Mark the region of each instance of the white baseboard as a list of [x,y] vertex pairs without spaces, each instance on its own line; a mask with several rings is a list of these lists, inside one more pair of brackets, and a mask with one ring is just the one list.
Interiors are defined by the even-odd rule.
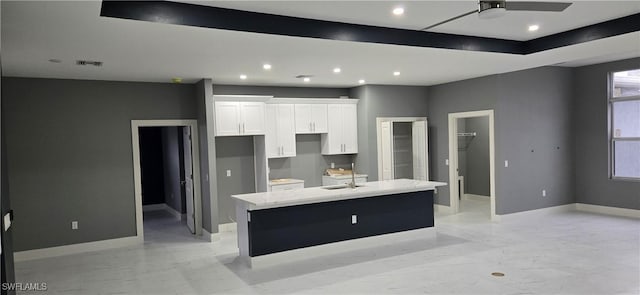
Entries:
[[575,211],[580,211],[601,214],[633,218],[640,219],[640,210],[623,208],[605,206],[595,205],[580,203],[576,203]]
[[[166,204],[164,204],[165,206],[164,210],[171,214],[172,215],[178,220],[182,220],[182,215],[184,215],[172,207]],[[186,215],[185,216],[186,218]]]
[[464,194],[462,197],[463,200],[471,200],[486,201],[490,201],[490,197],[488,196],[479,195],[473,194]]
[[528,218],[548,214],[559,213],[572,211],[576,209],[575,202],[571,204],[561,205],[557,206],[537,209],[507,214],[496,215],[496,221],[513,220],[511,219]]
[[14,261],[26,261],[45,258],[62,256],[81,253],[105,250],[110,249],[143,244],[143,239],[138,237],[132,236],[134,237],[129,237],[105,240],[74,244],[54,247],[14,252]]
[[219,232],[236,232],[237,230],[237,223],[233,222],[231,223],[219,224],[218,229],[219,227]]
[[200,238],[206,241],[211,242],[219,241],[220,239],[220,234],[218,233],[212,233],[208,232],[205,228],[202,228],[202,235]]
[[451,214],[453,211],[451,207],[449,206],[442,205],[438,204],[434,204],[434,213],[438,213]]
[[164,210],[166,208],[166,204],[165,203],[161,203],[159,204],[154,204],[144,205],[143,208],[143,212],[154,211],[160,210]]

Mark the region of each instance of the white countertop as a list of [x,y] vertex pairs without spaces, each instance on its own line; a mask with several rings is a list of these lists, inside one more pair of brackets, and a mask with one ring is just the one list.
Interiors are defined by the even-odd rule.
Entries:
[[283,191],[254,193],[249,194],[231,195],[238,202],[244,202],[248,210],[262,209],[323,202],[367,197],[419,191],[432,190],[438,186],[446,186],[447,184],[443,182],[424,181],[405,179],[397,179],[395,180],[377,181],[358,184],[363,186],[353,189],[349,188],[329,190],[321,187],[314,187]]
[[271,186],[276,185],[281,185],[299,183],[304,183],[304,180],[288,178],[286,179],[274,179],[269,181],[269,185]]
[[[332,176],[328,175],[322,175],[325,177],[329,177],[337,179],[349,179],[353,177],[349,174],[345,175],[336,175]],[[364,177],[368,177],[368,175],[364,174],[355,174],[354,177],[359,178]]]

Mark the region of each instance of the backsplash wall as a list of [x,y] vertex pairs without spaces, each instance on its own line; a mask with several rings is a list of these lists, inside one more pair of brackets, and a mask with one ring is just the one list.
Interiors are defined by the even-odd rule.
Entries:
[[345,168],[350,167],[353,156],[349,155],[321,155],[320,134],[298,134],[296,137],[296,157],[288,158],[279,158],[269,159],[270,174],[269,179],[290,178],[300,179],[305,181],[305,187],[321,186],[322,176],[326,168],[330,168],[330,164],[333,162],[336,168]]

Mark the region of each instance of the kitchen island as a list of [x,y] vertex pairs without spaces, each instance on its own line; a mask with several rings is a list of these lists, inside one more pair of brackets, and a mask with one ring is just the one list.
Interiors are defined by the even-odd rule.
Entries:
[[349,240],[424,228],[433,227],[433,192],[436,187],[447,183],[402,179],[359,183],[357,188],[342,186],[316,187],[293,190],[235,195],[231,195],[236,201],[236,209],[238,244],[241,259],[245,260],[250,267],[255,258],[285,251]]

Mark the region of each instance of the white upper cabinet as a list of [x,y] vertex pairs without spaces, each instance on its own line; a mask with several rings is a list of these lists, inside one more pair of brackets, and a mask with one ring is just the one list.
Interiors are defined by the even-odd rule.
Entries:
[[327,133],[327,104],[295,104],[295,125],[296,127],[295,132],[298,134],[308,134]]
[[292,157],[296,156],[295,125],[294,112],[294,104],[266,104],[266,126],[265,141],[267,157],[271,158]]
[[265,134],[264,124],[265,126],[264,103],[262,102],[250,102],[228,101],[215,101],[215,110],[216,136],[227,136],[250,135],[261,135]]
[[261,135],[265,134],[265,104],[262,102],[240,102],[240,115],[242,126],[242,135]]
[[341,104],[328,104],[328,123],[327,134],[322,134],[321,139],[321,154],[353,154],[358,152],[357,115],[357,104]]

